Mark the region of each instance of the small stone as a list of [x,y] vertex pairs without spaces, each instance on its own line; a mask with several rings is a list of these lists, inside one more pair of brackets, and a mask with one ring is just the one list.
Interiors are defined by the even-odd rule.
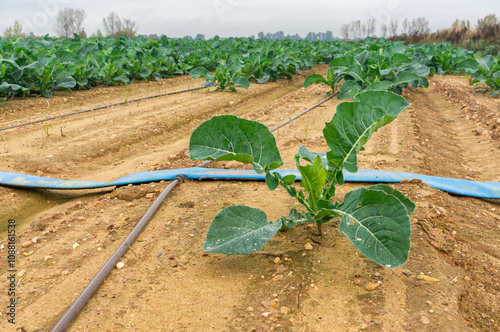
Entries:
[[73,245],[73,249],[75,249],[80,246],[78,243],[74,243]]
[[280,310],[281,314],[286,315],[289,313],[290,309],[288,307],[283,306]]
[[250,312],[254,311],[254,308],[253,307],[249,307],[245,310]]
[[25,268],[24,270],[23,268],[22,270],[18,272],[17,277],[19,279],[25,276],[26,272]]
[[84,221],[87,219],[85,217],[81,216],[76,219],[79,221]]
[[276,257],[273,261],[275,264],[279,264],[281,260],[280,257]]
[[284,276],[282,275],[276,275],[273,279],[274,283],[275,282],[282,280],[283,280]]
[[463,280],[467,281],[471,281],[472,279],[469,277],[467,276],[463,278],[465,279]]
[[412,271],[406,270],[402,272],[404,275],[409,276],[413,273],[410,272]]
[[132,201],[131,203],[129,203],[128,202],[127,207],[133,207],[135,205]]
[[426,325],[430,323],[429,317],[428,319],[426,316],[422,316],[420,319],[420,321],[421,323]]
[[31,239],[31,242],[35,243],[39,242],[37,241],[42,237],[33,237],[35,238]]
[[375,290],[378,286],[379,288],[379,283],[369,283],[366,287],[366,289],[369,291],[371,291]]
[[62,272],[61,270],[61,275],[68,275],[70,272],[67,270],[63,270]]
[[368,327],[368,325],[364,323],[360,326],[360,330],[366,330]]
[[268,312],[264,312],[260,315],[263,317],[267,318],[268,317],[270,313]]
[[361,284],[361,280],[358,279],[354,281],[353,284],[356,285],[360,285]]
[[313,250],[313,248],[312,244],[308,243],[307,242],[304,246],[305,251],[306,250],[310,250],[309,251]]
[[44,261],[46,261],[50,259],[53,259],[53,257],[49,255],[47,256],[45,256]]
[[405,330],[411,330],[412,328],[410,324],[406,323],[405,323],[402,325]]
[[116,264],[116,268],[118,269],[122,269],[124,267],[124,263],[123,262],[119,262]]
[[430,306],[433,304],[432,301],[426,301],[426,304]]
[[271,309],[271,302],[266,301],[262,301],[262,305],[267,309],[269,309],[267,310]]
[[153,198],[154,197],[154,193],[148,193],[146,196],[146,198]]
[[170,260],[174,260],[175,259],[175,255],[173,254],[171,255],[170,255],[168,259]]
[[32,249],[31,251],[27,252],[23,252],[23,256],[27,257],[28,256],[32,255],[34,252]]
[[374,275],[377,277],[380,277],[381,274],[378,272],[377,271]]
[[30,240],[28,241],[26,241],[21,244],[22,247],[24,248],[29,246],[33,244],[34,243]]

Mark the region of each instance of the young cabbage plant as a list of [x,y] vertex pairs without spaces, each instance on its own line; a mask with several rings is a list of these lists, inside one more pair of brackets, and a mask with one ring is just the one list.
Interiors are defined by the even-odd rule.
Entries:
[[189,154],[192,160],[215,160],[222,161],[235,160],[252,164],[256,173],[265,174],[266,184],[272,191],[280,185],[306,208],[304,214],[292,208],[287,217],[282,217],[275,222],[268,222],[264,211],[245,206],[230,206],[219,212],[210,225],[203,249],[207,251],[228,254],[250,254],[259,250],[283,227],[292,228],[299,223],[316,223],[322,235],[322,224],[336,218],[341,218],[339,229],[367,257],[379,264],[388,267],[397,267],[407,262],[410,246],[411,224],[409,214],[413,213],[415,205],[400,192],[386,185],[380,184],[366,188],[362,187],[346,194],[344,202],[331,201],[335,194],[335,187],[344,183],[342,170],[357,172],[357,154],[375,131],[393,120],[409,105],[404,98],[388,91],[367,91],[357,95],[354,102],[340,103],[331,122],[326,123],[323,133],[330,151],[323,153],[312,152],[301,146],[295,157],[295,162],[302,178],[300,185],[303,189],[298,191],[293,185],[295,175],[282,176],[273,170],[283,165],[274,137],[265,125],[257,122],[245,120],[232,115],[216,116],[200,125],[192,134],[189,146]]
[[245,206],[230,206],[219,212],[210,225],[204,245],[205,251],[230,255],[237,254],[250,254],[259,250],[282,228],[293,228],[297,223],[316,223],[321,236],[322,224],[336,218],[341,218],[339,229],[364,255],[379,264],[388,267],[397,267],[407,262],[410,246],[411,224],[409,214],[413,213],[415,205],[400,192],[386,185],[380,184],[366,188],[362,187],[346,194],[344,202],[332,201],[336,186],[344,184],[343,169],[350,172],[357,172],[357,155],[374,131],[394,120],[409,105],[404,98],[394,93],[385,91],[367,91],[356,95],[355,102],[346,102],[339,104],[331,122],[326,123],[323,133],[330,151],[323,153],[311,152],[302,145],[295,157],[295,162],[301,176],[301,191],[292,186],[296,179],[295,175],[282,176],[274,170],[283,165],[274,136],[263,124],[229,115],[216,116],[200,125],[192,134],[190,139],[189,154],[192,160],[238,161],[252,164],[256,173],[265,174],[266,184],[272,191],[281,185],[290,196],[296,198],[305,208],[303,213],[293,208],[288,215],[274,222],[268,221],[265,213],[261,210]]
[[245,89],[248,89],[250,85],[248,79],[242,76],[239,76],[241,71],[241,65],[237,64],[228,67],[224,65],[218,66],[212,75],[206,68],[202,67],[198,67],[191,70],[189,74],[192,78],[197,78],[202,77],[206,79],[206,82],[202,83],[203,86],[208,87],[216,87],[216,89],[221,91],[227,88],[232,92],[236,92],[236,87],[241,87]]

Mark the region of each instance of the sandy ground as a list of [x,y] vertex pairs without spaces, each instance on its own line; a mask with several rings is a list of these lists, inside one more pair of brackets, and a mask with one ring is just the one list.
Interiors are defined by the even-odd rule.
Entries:
[[[71,326],[70,331],[116,331],[126,329],[144,331],[401,331],[411,328],[417,331],[499,331],[500,313],[500,202],[447,194],[424,184],[403,183],[392,185],[416,202],[417,208],[412,217],[412,244],[409,262],[396,269],[383,268],[363,257],[338,230],[337,222],[326,224],[324,241],[317,243],[311,228],[305,226],[279,233],[264,249],[283,253],[279,261],[272,255],[228,256],[203,253],[202,246],[209,223],[220,209],[232,204],[244,204],[264,210],[272,221],[298,206],[283,190],[269,191],[263,182],[200,182],[190,181],[177,186],[123,259],[124,269],[115,269]],[[198,124],[217,114],[235,114],[273,127],[326,97],[326,87],[301,88],[307,72],[293,79],[258,85],[231,94],[203,90],[158,98],[0,132],[0,170],[74,180],[110,181],[133,172],[198,165],[187,157],[188,138]],[[7,248],[0,249],[1,285],[0,330],[49,331],[137,223],[167,182],[102,190],[71,191],[29,190],[0,187],[0,245],[7,246],[6,226],[8,218],[16,219],[18,240],[17,271],[26,270],[17,288],[18,300],[15,327],[7,322]],[[429,89],[406,90],[403,95],[413,105],[392,123],[377,132],[359,157],[360,168],[400,171],[484,181],[500,181],[500,100],[474,90],[465,77],[432,77]],[[52,99],[32,97],[0,103],[0,127],[128,99],[197,86],[202,81],[181,77],[157,82],[134,83],[131,87],[106,87],[72,93],[60,92]],[[334,99],[274,133],[287,168],[294,168],[293,156],[302,143],[315,152],[327,149],[321,134],[325,122],[331,120],[339,101]],[[335,200],[361,185],[352,182],[339,188]],[[233,162],[211,164],[218,168],[246,168]],[[422,275],[438,279],[435,283],[419,279]],[[325,73],[327,66],[318,66],[313,72]],[[313,251],[304,250],[305,243],[313,244]],[[35,237],[36,243],[20,246]],[[369,291],[372,282],[380,286]]]

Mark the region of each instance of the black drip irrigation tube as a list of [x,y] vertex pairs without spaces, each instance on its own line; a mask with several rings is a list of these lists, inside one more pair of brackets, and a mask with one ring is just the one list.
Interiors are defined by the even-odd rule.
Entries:
[[52,332],[66,331],[76,317],[100,286],[105,279],[130,247],[153,216],[172,189],[180,183],[185,181],[185,177],[182,175],[178,175],[174,181],[169,184],[159,196],[141,219],[136,226],[96,275],[85,289],[63,316],[52,330]]
[[197,87],[193,88],[165,93],[149,96],[139,98],[125,101],[97,107],[78,111],[66,114],[59,115],[50,117],[21,124],[9,126],[8,127],[0,128],[0,131],[21,127],[51,120],[64,117],[76,115],[89,112],[126,104],[143,100],[181,93],[203,89],[207,87]]
[[[92,297],[109,274],[119,261],[125,254],[159,208],[170,192],[180,183],[184,182],[186,178],[181,174],[176,176],[174,181],[169,184],[159,196],[127,237],[99,271],[89,284],[62,317],[50,332],[59,332],[66,331],[83,308]],[[282,127],[331,99],[338,94],[338,91],[329,96],[325,99],[279,125],[269,130],[272,132]],[[212,163],[211,159],[200,164],[198,167],[205,167]],[[150,98],[154,96],[143,98],[143,99]]]

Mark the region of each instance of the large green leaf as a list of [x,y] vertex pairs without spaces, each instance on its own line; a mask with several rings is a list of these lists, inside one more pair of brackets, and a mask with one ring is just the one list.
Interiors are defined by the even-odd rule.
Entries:
[[369,189],[362,187],[347,194],[345,198],[344,204],[340,210],[344,213],[338,230],[344,233],[355,246],[366,256],[377,263],[384,266],[393,268],[402,265],[407,261],[410,248],[411,224],[409,216],[405,207],[397,198],[382,191]]
[[202,67],[198,67],[193,69],[189,72],[189,75],[193,78],[197,78],[202,77],[208,80],[213,80],[214,78],[214,77],[206,68]]
[[403,54],[397,53],[398,54],[394,54],[391,58],[391,62],[393,66],[401,66],[401,65],[410,63],[411,61],[407,56]]
[[485,69],[488,73],[495,64],[495,59],[490,55],[486,55],[484,58],[480,59],[477,60],[477,61],[481,67]]
[[56,82],[56,87],[57,89],[62,88],[68,89],[73,88],[76,86],[76,81],[73,77],[69,76],[61,78],[57,81]]
[[81,60],[78,56],[70,52],[64,51],[65,50],[60,50],[55,53],[56,57],[57,57],[61,64],[72,64],[80,62]]
[[479,69],[480,68],[478,62],[474,59],[466,59],[462,61],[458,63],[457,63],[456,67],[458,71],[462,72],[471,73],[476,73]]
[[216,116],[203,123],[192,133],[188,152],[192,160],[213,160],[224,161],[235,160],[246,163],[252,163],[255,171],[260,174],[267,170],[275,169],[283,164],[274,137],[267,127],[258,122],[242,119],[232,115]]
[[339,96],[337,97],[341,100],[348,98],[353,98],[360,92],[362,88],[360,84],[357,83],[357,81],[351,80],[346,80],[348,81],[344,81],[340,87],[339,92]]
[[223,253],[227,255],[235,255],[233,254],[244,255],[253,253],[264,247],[267,242],[275,235],[282,225],[280,221],[273,223],[268,222],[265,213],[261,210],[245,206],[235,205],[226,208],[219,212],[213,220],[210,225],[203,248],[206,251],[216,253]]
[[237,86],[244,88],[244,89],[248,89],[250,85],[250,83],[247,78],[240,76],[238,77],[234,77],[233,79],[233,83]]
[[387,185],[383,184],[375,184],[377,185],[370,186],[369,189],[372,190],[377,190],[382,191],[397,198],[404,205],[406,209],[408,214],[412,214],[415,210],[416,207],[414,203],[400,192],[397,190]]
[[389,123],[393,120],[405,109],[410,106],[405,99],[391,92],[381,91],[367,91],[356,95],[356,102],[345,102],[338,105],[337,110],[331,122],[327,123],[323,131],[326,140],[328,145],[331,150],[327,154],[329,165],[333,167],[337,167],[344,166],[348,171],[353,173],[357,171],[357,154],[372,134],[379,128]]
[[327,82],[323,76],[319,74],[311,74],[313,75],[309,75],[306,79],[303,86],[305,88],[309,87],[311,85],[316,83],[327,84]]

